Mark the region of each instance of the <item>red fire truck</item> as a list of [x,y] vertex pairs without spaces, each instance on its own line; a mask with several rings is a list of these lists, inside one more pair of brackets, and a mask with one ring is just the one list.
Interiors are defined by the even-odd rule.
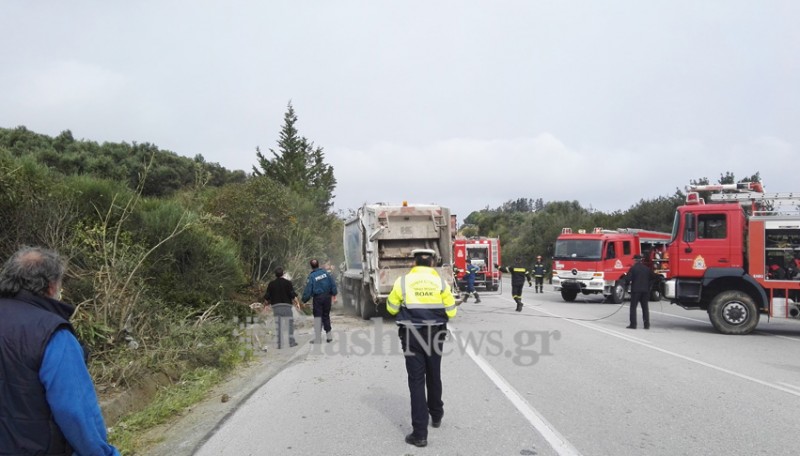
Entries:
[[[670,240],[670,234],[639,229],[623,228],[612,230],[597,228],[587,234],[584,229],[574,233],[571,228],[564,228],[556,241],[553,257],[553,276],[552,281],[555,291],[560,291],[563,299],[568,302],[573,302],[579,294],[603,294],[609,302],[621,304],[626,291],[622,277],[634,263],[633,257],[638,254],[643,256],[644,263],[663,274],[668,261],[664,257],[666,243]],[[654,301],[660,299],[660,284],[654,284],[652,292]]]
[[481,270],[476,274],[475,285],[476,290],[498,291],[500,282],[500,273],[494,266],[501,263],[499,238],[475,237],[466,238],[460,237],[455,239],[453,246],[454,265],[457,270],[457,279],[459,283],[459,289],[465,289],[463,278],[466,265],[466,259],[470,258],[473,265],[478,266]]
[[[664,288],[665,298],[685,308],[698,308],[707,310],[712,325],[720,332],[726,334],[748,334],[757,327],[761,313],[770,317],[800,319],[800,208],[800,194],[784,193],[765,193],[760,183],[741,183],[737,184],[696,186],[688,188],[687,203],[677,209],[671,241],[668,247],[671,268]],[[711,194],[711,200],[720,202],[705,204],[698,191],[732,191],[736,192]]]

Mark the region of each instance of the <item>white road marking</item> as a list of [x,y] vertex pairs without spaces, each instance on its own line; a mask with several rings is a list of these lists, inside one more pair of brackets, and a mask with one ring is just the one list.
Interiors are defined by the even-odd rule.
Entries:
[[559,456],[581,456],[580,452],[565,438],[510,384],[480,355],[474,352],[473,348],[456,335],[458,331],[452,324],[447,323],[451,333],[459,345],[465,348],[465,351],[476,364],[509,400],[542,436],[550,445]]
[[798,386],[791,384],[783,382],[778,382],[780,385],[800,391],[800,386]]

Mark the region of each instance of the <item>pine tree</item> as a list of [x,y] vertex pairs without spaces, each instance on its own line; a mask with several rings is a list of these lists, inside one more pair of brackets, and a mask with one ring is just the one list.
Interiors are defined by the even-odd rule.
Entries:
[[325,163],[324,154],[322,147],[315,147],[313,143],[300,135],[295,125],[298,119],[290,101],[289,103],[277,145],[277,150],[270,149],[273,158],[267,158],[257,146],[258,167],[253,166],[253,171],[256,176],[266,176],[287,187],[298,194],[313,202],[316,207],[326,213],[331,209],[336,180],[333,173],[333,167]]

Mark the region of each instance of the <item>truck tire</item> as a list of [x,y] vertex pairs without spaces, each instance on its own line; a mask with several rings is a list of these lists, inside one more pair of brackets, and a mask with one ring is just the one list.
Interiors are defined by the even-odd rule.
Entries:
[[708,309],[709,317],[712,324],[720,333],[732,335],[743,335],[748,334],[755,329],[759,321],[760,315],[758,309],[753,300],[749,295],[741,291],[735,290],[721,292],[713,299]]
[[574,302],[576,298],[578,293],[577,290],[568,290],[562,289],[561,292],[562,299],[567,302]]
[[653,302],[657,302],[661,301],[662,297],[662,293],[660,287],[656,284],[651,291],[650,297],[650,301]]
[[607,297],[607,301],[611,303],[617,304],[621,304],[623,302],[626,291],[622,281],[617,281],[612,289],[611,294]]
[[366,290],[362,288],[361,293],[360,306],[360,314],[363,320],[369,320],[377,315],[377,310],[375,305],[371,298],[370,293]]

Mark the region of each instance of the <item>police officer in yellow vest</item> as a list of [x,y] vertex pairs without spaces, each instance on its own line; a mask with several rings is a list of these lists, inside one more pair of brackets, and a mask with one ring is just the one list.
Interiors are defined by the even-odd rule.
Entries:
[[397,315],[396,320],[399,327],[399,335],[404,353],[411,399],[411,411],[413,432],[405,437],[405,442],[422,448],[427,445],[428,420],[430,415],[432,427],[436,428],[440,426],[444,412],[442,398],[441,365],[442,347],[447,330],[446,324],[449,319],[455,317],[457,310],[454,297],[449,286],[433,267],[435,252],[430,249],[416,249],[412,251],[415,261],[415,265],[408,274],[397,279],[387,300],[387,311],[392,315]]

